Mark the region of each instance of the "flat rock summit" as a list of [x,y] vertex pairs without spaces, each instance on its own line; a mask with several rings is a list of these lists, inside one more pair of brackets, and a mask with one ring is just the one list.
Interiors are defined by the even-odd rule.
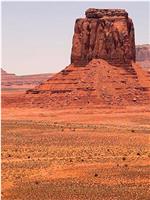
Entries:
[[135,63],[135,49],[134,26],[132,20],[128,17],[128,13],[122,9],[98,9],[90,8],[85,13],[86,17],[77,19],[75,25],[72,45],[71,60],[71,64],[63,70],[33,89],[27,91],[26,95],[32,99],[31,105],[39,105],[39,104],[60,106],[75,105],[97,104],[108,105],[125,105],[149,103],[150,98],[149,94],[150,82],[148,75],[142,69],[139,65]]

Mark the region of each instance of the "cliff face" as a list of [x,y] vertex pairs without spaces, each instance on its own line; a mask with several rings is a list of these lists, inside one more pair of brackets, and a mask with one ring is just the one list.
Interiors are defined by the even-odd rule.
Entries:
[[136,48],[136,60],[144,69],[145,70],[150,72],[150,44],[146,44],[142,45],[137,45]]
[[90,60],[95,59],[103,59],[114,65],[122,65],[131,63],[131,61],[135,61],[135,50],[134,31],[134,27],[132,21],[128,16],[128,14],[125,10],[115,9],[114,10],[108,9],[88,9],[85,13],[87,18],[77,19],[75,25],[72,50],[71,57],[71,63],[78,66],[83,66],[87,64]]
[[137,45],[136,48],[136,61],[147,61],[145,60],[150,61],[150,45],[148,44],[146,45]]

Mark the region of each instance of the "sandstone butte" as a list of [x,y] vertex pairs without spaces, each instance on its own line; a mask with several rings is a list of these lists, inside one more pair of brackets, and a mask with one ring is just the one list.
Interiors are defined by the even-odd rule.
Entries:
[[90,8],[85,13],[86,17],[77,19],[75,25],[72,45],[71,60],[71,64],[63,70],[33,89],[27,91],[26,95],[32,99],[31,104],[36,106],[40,104],[44,106],[49,105],[55,106],[82,105],[92,104],[97,105],[121,105],[142,104],[146,104],[150,102],[150,78],[147,74],[139,65],[135,63],[135,49],[134,26],[132,20],[128,17],[128,13],[122,9],[96,9]]

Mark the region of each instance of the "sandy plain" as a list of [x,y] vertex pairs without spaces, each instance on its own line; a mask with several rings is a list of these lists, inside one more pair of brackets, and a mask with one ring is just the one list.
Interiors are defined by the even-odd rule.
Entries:
[[[7,200],[67,200],[139,200],[148,200],[150,195],[149,192],[149,172],[150,156],[149,149],[150,117],[150,106],[144,106],[106,107],[83,107],[63,109],[33,108],[9,106],[2,107],[2,199]],[[11,90],[2,92],[2,97],[13,96],[18,95],[20,91]]]

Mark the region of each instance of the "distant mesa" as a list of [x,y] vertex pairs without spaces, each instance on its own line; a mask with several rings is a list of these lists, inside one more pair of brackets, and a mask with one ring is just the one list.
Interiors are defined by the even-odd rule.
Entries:
[[3,69],[1,67],[1,74],[2,78],[9,77],[17,76],[13,73],[8,73]]
[[85,14],[87,18],[104,18],[108,17],[110,20],[110,17],[128,17],[128,13],[123,9],[102,9],[88,8],[90,9],[86,10]]
[[144,44],[142,45],[137,45],[136,48],[136,60],[145,70],[150,72],[150,44]]
[[136,48],[136,61],[146,61],[144,60],[150,61],[150,44],[147,44],[143,45],[137,45]]
[[13,73],[9,73],[5,71],[5,70],[1,68],[1,85],[2,89],[13,88],[33,88],[38,85],[45,80],[51,77],[53,74],[48,73],[42,74],[27,75],[21,76],[20,74],[20,76]]
[[31,106],[56,106],[58,107],[66,106],[98,105],[118,105],[145,104],[150,102],[150,78],[145,70],[144,72],[139,65],[135,63],[135,50],[134,27],[132,21],[128,16],[128,14],[125,10],[119,9],[89,9],[85,12],[86,16],[85,18],[76,19],[75,25],[72,45],[71,60],[71,64],[63,70],[33,89],[27,91],[26,97],[32,99]]

